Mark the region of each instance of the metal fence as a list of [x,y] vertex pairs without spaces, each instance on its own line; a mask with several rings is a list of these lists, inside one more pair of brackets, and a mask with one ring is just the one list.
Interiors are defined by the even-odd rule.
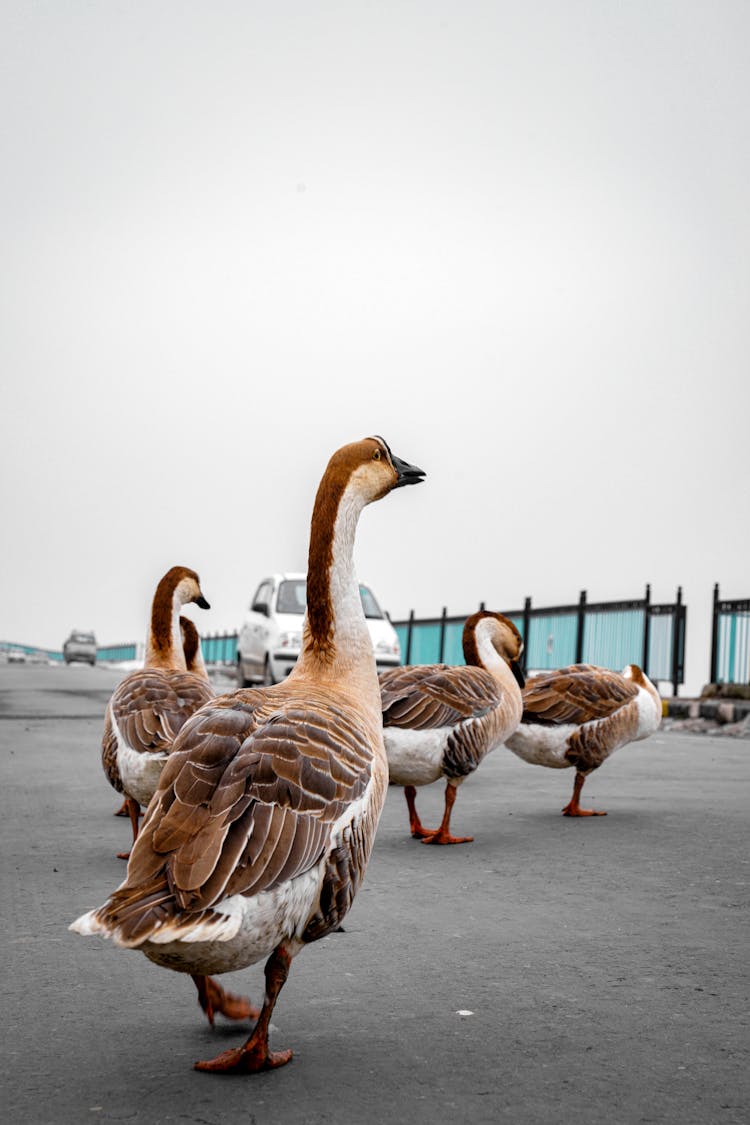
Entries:
[[107,662],[119,662],[132,661],[138,659],[138,646],[134,643],[97,647],[97,660]]
[[236,661],[238,634],[234,633],[219,633],[201,636],[201,646],[204,660],[206,664],[229,664],[234,665]]
[[713,599],[712,638],[710,676],[710,683],[731,683],[746,684],[750,683],[750,599],[732,600],[719,600],[719,583],[714,586]]
[[[584,590],[575,604],[550,607],[533,607],[531,597],[526,597],[523,609],[501,611],[513,621],[524,639],[524,661],[529,670],[540,671],[582,662],[618,669],[635,662],[655,681],[671,681],[675,696],[684,679],[686,608],[682,603],[682,590],[679,586],[674,604],[653,604],[647,584],[644,598],[627,601],[589,603]],[[404,664],[438,663],[463,664],[462,633],[466,615],[449,616],[445,607],[439,617],[417,619],[412,611],[407,619],[392,622],[400,640]]]
[[18,654],[34,659],[56,661],[63,661],[63,656],[62,651],[44,649],[37,647],[5,641],[0,641],[0,651],[7,653],[11,655]]

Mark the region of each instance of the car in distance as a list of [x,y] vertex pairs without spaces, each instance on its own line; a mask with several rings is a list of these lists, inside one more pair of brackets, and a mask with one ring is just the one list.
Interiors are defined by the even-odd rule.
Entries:
[[97,655],[97,648],[95,635],[91,632],[73,630],[63,645],[63,657],[66,664],[74,662],[84,662],[95,666]]
[[[300,652],[304,612],[306,607],[306,575],[297,573],[277,573],[264,578],[257,588],[239,633],[236,665],[238,685],[242,687],[258,684],[271,685],[284,679],[296,662]],[[367,624],[371,636],[378,672],[400,665],[400,647],[397,635],[368,585],[360,584],[360,594]]]

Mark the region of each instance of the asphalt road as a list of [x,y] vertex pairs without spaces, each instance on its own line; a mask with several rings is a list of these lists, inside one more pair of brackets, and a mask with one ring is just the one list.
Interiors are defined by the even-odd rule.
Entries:
[[[573,774],[527,766],[508,752],[496,752],[462,788],[454,812],[453,831],[477,836],[474,844],[433,849],[410,839],[402,791],[391,788],[368,875],[342,932],[320,941],[297,957],[275,1013],[271,1046],[294,1048],[295,1058],[282,1070],[246,1078],[195,1073],[192,1061],[245,1041],[248,1029],[225,1022],[212,1031],[200,1012],[190,979],[152,966],[142,955],[67,932],[68,922],[102,902],[125,874],[114,853],[129,843],[129,823],[111,816],[119,801],[100,770],[99,747],[104,706],[118,675],[103,668],[0,666],[0,777],[2,781],[3,1119],[18,1125],[46,1125],[102,1121],[357,1125],[361,1123],[637,1123],[745,1125],[750,1119],[748,963],[748,836],[750,741],[668,733],[622,750],[585,785],[585,803],[609,810],[608,817],[569,821],[558,814],[570,795]],[[260,1000],[263,970],[257,965],[222,982]],[[425,824],[438,821],[442,804],[441,786],[421,792],[418,805]]]

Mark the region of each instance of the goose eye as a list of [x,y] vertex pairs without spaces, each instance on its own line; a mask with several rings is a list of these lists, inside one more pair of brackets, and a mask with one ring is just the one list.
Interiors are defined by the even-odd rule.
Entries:
[[373,453],[373,460],[378,461],[381,459],[381,451],[377,448]]

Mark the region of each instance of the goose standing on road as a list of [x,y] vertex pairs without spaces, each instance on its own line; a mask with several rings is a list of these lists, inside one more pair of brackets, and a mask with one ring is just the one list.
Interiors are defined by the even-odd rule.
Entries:
[[242,690],[217,698],[186,723],[175,744],[133,850],[126,880],[102,907],[76,920],[71,929],[111,937],[120,947],[139,949],[155,964],[192,975],[203,1008],[235,1016],[235,1002],[212,977],[265,959],[266,998],[252,1033],[244,1045],[195,1064],[197,1069],[216,1072],[253,1072],[286,1064],[292,1051],[269,1051],[269,1021],[294,956],[307,944],[336,930],[351,904],[366,869],[388,782],[376,665],[353,564],[354,533],[363,508],[398,487],[420,482],[425,473],[394,456],[382,438],[370,438],[341,448],[331,459],[318,489],[311,522],[306,613],[301,656],[285,681],[272,687]]
[[[200,652],[200,645],[182,623],[188,620],[179,616],[182,606],[192,601],[203,609],[210,608],[201,591],[198,575],[186,566],[171,567],[159,582],[153,599],[150,626],[143,669],[129,674],[116,688],[107,706],[102,744],[102,764],[109,781],[117,791],[125,795],[125,806],[130,817],[134,842],[137,837],[140,806],[146,806],[152,797],[175,738],[188,717],[214,696]],[[195,669],[188,671],[183,644],[188,646]],[[119,858],[128,858],[128,853],[118,853]],[[189,623],[196,636],[198,631]]]
[[616,749],[649,736],[659,727],[662,715],[661,699],[654,685],[637,665],[629,665],[620,673],[592,665],[577,664],[554,671],[540,673],[529,679],[523,693],[523,720],[514,734],[505,741],[508,748],[528,763],[554,768],[576,768],[572,799],[561,811],[568,817],[604,816],[606,812],[580,808],[580,795],[586,777],[603,763]]
[[[428,844],[456,844],[473,841],[473,837],[457,837],[450,834],[450,817],[460,783],[475,770],[488,753],[503,743],[519,723],[522,711],[521,687],[524,679],[518,662],[524,645],[514,623],[499,613],[481,611],[467,618],[463,632],[463,647],[466,666],[430,665],[401,667],[381,673],[380,679],[385,742],[391,782],[404,787],[412,835]],[[438,829],[430,831],[423,828],[416,810],[416,787],[434,782],[446,778],[444,816]]]

